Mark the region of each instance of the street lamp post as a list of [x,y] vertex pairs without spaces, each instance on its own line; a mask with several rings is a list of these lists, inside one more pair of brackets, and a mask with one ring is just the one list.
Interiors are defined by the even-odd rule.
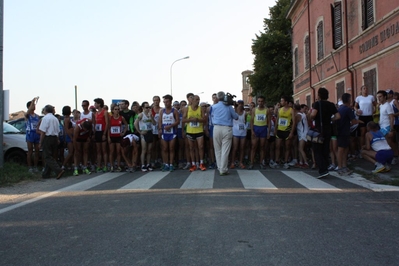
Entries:
[[171,65],[170,70],[170,75],[171,91],[171,95],[173,95],[172,92],[173,92],[172,79],[172,68],[175,62],[176,63],[178,61],[186,59],[189,59],[189,56],[186,56],[186,57],[175,60]]

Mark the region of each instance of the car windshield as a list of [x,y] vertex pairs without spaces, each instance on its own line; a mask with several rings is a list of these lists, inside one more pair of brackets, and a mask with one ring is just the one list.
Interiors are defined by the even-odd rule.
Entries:
[[3,134],[9,134],[20,133],[22,132],[18,130],[18,129],[11,125],[7,123],[3,122]]

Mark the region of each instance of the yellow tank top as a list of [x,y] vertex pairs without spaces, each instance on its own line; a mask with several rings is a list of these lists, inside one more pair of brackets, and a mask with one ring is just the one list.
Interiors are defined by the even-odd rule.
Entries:
[[[185,125],[187,125],[186,132],[190,134],[195,134],[204,132],[203,131],[203,123],[201,122],[190,122]],[[198,106],[197,110],[194,111],[191,107],[192,106],[188,106],[187,118],[194,117],[201,118],[201,108]]]
[[281,131],[289,131],[291,130],[292,114],[292,109],[291,107],[284,111],[284,107],[280,108],[279,113],[278,127],[277,129]]
[[260,110],[257,108],[255,108],[254,125],[257,126],[266,126],[267,124],[267,108],[262,109],[264,110]]

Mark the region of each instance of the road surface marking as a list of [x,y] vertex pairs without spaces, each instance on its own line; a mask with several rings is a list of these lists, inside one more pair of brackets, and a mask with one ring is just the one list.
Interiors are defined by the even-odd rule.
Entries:
[[303,186],[310,190],[322,190],[337,191],[341,191],[341,189],[335,187],[312,176],[307,174],[303,172],[295,171],[280,171],[284,174]]
[[237,172],[245,189],[277,189],[277,187],[272,184],[263,174],[258,171],[238,170],[237,171]]
[[197,171],[199,170],[192,172],[186,180],[181,187],[181,189],[212,189],[213,187],[215,170]]
[[117,190],[147,190],[149,189],[171,172],[161,172],[157,171],[155,172],[150,172],[139,178],[122,187]]

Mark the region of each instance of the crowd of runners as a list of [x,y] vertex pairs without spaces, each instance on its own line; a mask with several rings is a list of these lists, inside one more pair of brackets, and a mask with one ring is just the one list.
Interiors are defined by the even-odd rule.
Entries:
[[[172,95],[153,96],[152,101],[139,103],[135,101],[131,104],[127,99],[107,106],[101,98],[95,98],[92,105],[87,99],[82,102],[80,111],[64,105],[61,115],[56,115],[60,122],[59,149],[53,153],[64,169],[73,169],[73,175],[88,174],[93,172],[150,171],[157,169],[164,171],[172,171],[179,169],[190,171],[203,171],[216,168],[213,140],[212,107],[219,100],[215,92],[212,96],[212,105],[200,100],[200,96],[188,92],[186,100],[174,101]],[[264,96],[257,96],[256,101],[246,104],[241,100],[234,102],[234,109],[238,117],[233,123],[232,147],[229,156],[229,168],[247,169],[282,168],[317,168],[317,157],[307,136],[308,130],[317,126],[317,110],[325,110],[315,102],[311,108],[305,104],[294,103],[291,97],[282,96],[279,103],[267,104]],[[377,99],[363,86],[360,93],[352,102],[352,95],[344,93],[332,111],[336,116],[328,121],[331,132],[323,133],[328,137],[329,147],[329,160],[328,171],[337,171],[342,175],[352,174],[347,165],[348,161],[363,158],[375,164],[374,172],[389,171],[390,165],[398,163],[399,95],[391,90],[377,92]],[[30,172],[38,171],[39,152],[36,152],[32,161],[32,152],[40,149],[40,139],[37,129],[40,123],[40,116],[35,113],[37,98],[27,102],[26,125],[26,137],[28,148],[28,164]]]

